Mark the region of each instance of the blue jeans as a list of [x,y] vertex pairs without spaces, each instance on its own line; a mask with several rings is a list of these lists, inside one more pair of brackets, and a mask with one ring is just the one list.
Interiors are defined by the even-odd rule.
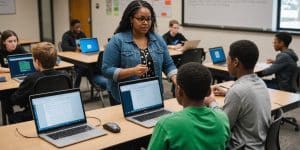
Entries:
[[107,85],[108,79],[101,75],[97,75],[95,76],[94,76],[93,80],[95,84],[96,84],[100,87],[102,88],[100,89],[106,90],[107,89]]

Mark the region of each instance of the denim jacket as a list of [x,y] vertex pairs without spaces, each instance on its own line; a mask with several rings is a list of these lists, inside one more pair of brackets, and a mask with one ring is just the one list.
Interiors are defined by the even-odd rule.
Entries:
[[[132,34],[131,30],[127,32],[124,32],[116,34],[111,38],[104,52],[102,70],[103,75],[109,79],[107,87],[108,91],[111,93],[115,100],[120,101],[118,86],[118,82],[122,82],[117,80],[121,68],[129,68],[134,67],[139,64],[141,64],[140,52],[138,46],[134,43]],[[161,91],[163,91],[162,80],[162,70],[169,78],[174,75],[177,74],[177,70],[174,64],[172,59],[169,54],[167,46],[161,36],[150,32],[148,35],[148,49],[152,58],[154,63],[154,67],[155,75],[159,77],[161,87]],[[137,76],[132,76],[121,81],[135,80],[140,78]]]

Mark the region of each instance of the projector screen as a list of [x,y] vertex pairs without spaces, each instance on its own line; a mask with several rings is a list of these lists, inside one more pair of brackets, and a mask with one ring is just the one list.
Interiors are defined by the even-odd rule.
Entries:
[[226,28],[232,28],[252,30],[265,31],[272,31],[276,30],[277,3],[277,0],[182,0],[183,7],[182,18],[182,22],[184,26],[192,26]]

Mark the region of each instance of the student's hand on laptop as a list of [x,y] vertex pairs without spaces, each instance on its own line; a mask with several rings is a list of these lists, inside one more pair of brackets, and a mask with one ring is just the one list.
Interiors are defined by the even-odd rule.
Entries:
[[148,67],[147,66],[142,64],[138,64],[138,65],[134,67],[134,74],[138,76],[141,76],[148,72]]
[[174,49],[175,51],[176,47],[175,45],[168,45],[168,47],[167,45],[168,49]]
[[212,89],[212,93],[213,91],[214,95],[219,96],[225,96],[227,92],[227,89],[225,89],[221,87],[216,85],[217,86],[213,86]]
[[275,61],[272,59],[267,59],[266,63],[269,64],[271,64]]
[[177,44],[176,46],[175,44],[175,49],[178,50],[180,50],[182,48],[182,44]]

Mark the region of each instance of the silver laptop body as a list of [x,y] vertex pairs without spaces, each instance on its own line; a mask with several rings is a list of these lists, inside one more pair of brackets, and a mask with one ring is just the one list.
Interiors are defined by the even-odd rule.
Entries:
[[93,138],[101,136],[106,134],[106,132],[87,123],[86,119],[79,89],[71,89],[67,90],[45,93],[30,96],[30,103],[37,132],[40,137],[50,143],[58,147],[62,147],[84,141]]
[[123,113],[126,119],[130,121],[145,127],[149,128],[155,126],[155,125],[161,116],[172,113],[164,108],[163,98],[159,81],[157,77],[152,77],[154,78],[149,78],[143,79],[124,82],[119,83],[119,87],[121,102],[122,100]]

